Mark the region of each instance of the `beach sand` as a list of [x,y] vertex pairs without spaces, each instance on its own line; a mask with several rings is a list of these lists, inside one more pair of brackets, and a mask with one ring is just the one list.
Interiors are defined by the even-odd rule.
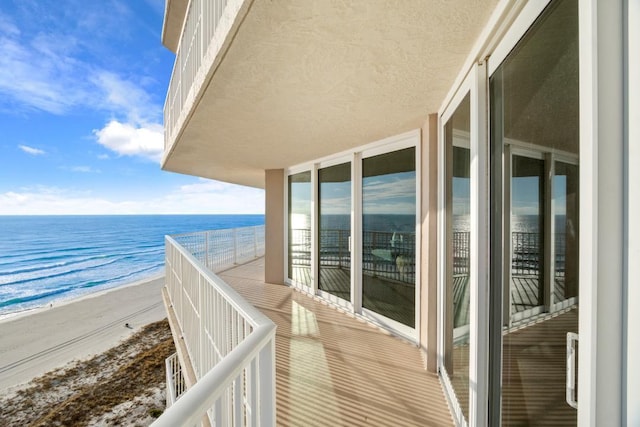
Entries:
[[30,381],[36,377],[67,364],[73,360],[86,358],[106,351],[132,335],[147,324],[164,319],[166,315],[162,301],[161,290],[164,283],[164,277],[157,277],[152,279],[92,295],[68,302],[55,304],[51,307],[35,310],[0,320],[0,396],[9,392],[16,386]]

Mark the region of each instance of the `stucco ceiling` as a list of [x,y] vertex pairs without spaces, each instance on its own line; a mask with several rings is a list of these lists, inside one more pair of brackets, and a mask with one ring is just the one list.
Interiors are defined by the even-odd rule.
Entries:
[[413,0],[358,0],[344,1],[254,0],[199,103],[163,167],[168,170],[259,187],[264,186],[264,170],[283,168],[342,151],[422,126],[428,114],[437,111],[498,0]]

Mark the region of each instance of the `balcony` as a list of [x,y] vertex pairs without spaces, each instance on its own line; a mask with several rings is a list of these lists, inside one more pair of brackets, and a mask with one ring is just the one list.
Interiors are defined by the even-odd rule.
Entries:
[[[158,421],[156,425],[192,425],[204,417],[217,425],[300,425],[310,426],[347,425],[353,426],[454,425],[437,375],[424,371],[422,356],[415,346],[289,287],[264,283],[264,257],[255,258],[251,250],[237,251],[241,247],[254,247],[250,235],[261,228],[196,234],[167,239],[167,287],[165,291],[170,321],[179,347],[188,348],[181,362],[188,388]],[[260,323],[277,327],[274,340],[254,340],[251,346],[241,348],[242,334],[231,334],[231,352],[204,369],[197,360],[215,359],[202,338],[216,335],[188,332],[187,323],[193,329],[202,317],[216,320],[206,328],[213,331],[237,331],[237,318],[246,315]],[[233,301],[220,310],[220,297],[213,298],[214,304],[190,301],[185,306],[185,295],[209,295],[209,287],[217,288]],[[269,379],[268,357],[260,359],[274,349],[276,357],[272,360],[275,379]],[[204,259],[211,265],[223,265],[217,276],[204,267]],[[195,305],[207,308],[194,315],[185,314]],[[191,383],[190,376],[201,377],[207,384]],[[261,420],[258,414],[265,409],[265,405],[274,405]],[[236,349],[243,351],[246,357],[234,357]],[[211,372],[216,371],[219,382],[214,385]],[[235,260],[228,254],[245,253]],[[171,379],[181,377],[172,369]],[[256,396],[249,393],[257,388],[261,390]],[[170,270],[179,274],[169,279]],[[230,306],[242,306],[242,310],[233,310]],[[270,395],[264,390],[273,390],[275,399]],[[260,254],[259,236],[255,240]],[[235,262],[245,263],[227,268]],[[181,415],[190,417],[186,423]]]
[[164,44],[176,52],[176,60],[165,104],[165,147],[163,169],[256,187],[264,187],[264,170],[279,169],[315,159],[421,127],[428,113],[438,111],[498,0],[482,0],[470,2],[358,0],[347,2],[318,2],[242,0],[168,0],[165,17]]

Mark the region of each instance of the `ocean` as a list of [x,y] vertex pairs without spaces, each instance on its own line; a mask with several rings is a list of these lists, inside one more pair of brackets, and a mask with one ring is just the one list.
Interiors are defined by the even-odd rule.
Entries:
[[190,232],[251,226],[264,224],[264,215],[129,215],[123,216],[0,216],[0,316],[31,309],[150,278],[164,273],[164,236]]

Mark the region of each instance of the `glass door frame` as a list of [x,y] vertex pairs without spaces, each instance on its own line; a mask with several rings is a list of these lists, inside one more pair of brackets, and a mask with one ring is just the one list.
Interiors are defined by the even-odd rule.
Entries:
[[[488,310],[488,244],[488,193],[487,98],[487,84],[486,63],[480,62],[474,64],[438,118],[438,213],[438,298],[438,353],[437,362],[444,389],[451,406],[455,422],[459,425],[484,425],[474,421],[486,419],[486,393],[488,356],[487,338]],[[444,372],[446,352],[446,317],[447,250],[445,233],[447,217],[446,207],[445,126],[468,93],[470,97],[470,233],[469,262],[470,313],[469,336],[469,420],[465,420],[460,406],[455,397],[453,386]]]
[[[500,386],[501,376],[501,341],[498,333],[489,333],[494,324],[502,325],[502,300],[494,301],[495,293],[489,293],[490,272],[501,266],[503,254],[489,258],[492,248],[489,244],[489,198],[491,182],[489,178],[489,78],[552,0],[544,0],[539,2],[499,2],[487,26],[483,31],[439,110],[438,137],[438,331],[438,366],[441,367],[442,331],[443,235],[443,162],[442,155],[443,125],[442,116],[460,95],[471,74],[475,73],[474,84],[478,85],[478,102],[472,102],[471,123],[479,126],[478,143],[472,138],[472,144],[478,151],[472,154],[472,162],[477,161],[473,175],[481,182],[472,183],[472,192],[477,191],[478,200],[472,203],[472,211],[477,208],[479,231],[484,232],[477,237],[476,245],[486,251],[478,262],[478,284],[482,289],[471,309],[477,311],[472,318],[480,321],[472,330],[471,338],[477,340],[475,372],[470,372],[470,377],[475,376],[475,388],[470,395],[469,425],[499,425],[501,406]],[[603,222],[594,214],[603,206],[598,197],[599,184],[608,180],[598,174],[598,165],[620,166],[614,160],[598,158],[598,152],[604,142],[598,130],[601,123],[610,130],[614,119],[602,116],[598,93],[604,82],[596,70],[604,61],[598,57],[600,41],[605,46],[615,45],[615,39],[606,37],[597,31],[603,20],[599,15],[602,11],[609,13],[617,9],[615,4],[603,6],[596,0],[584,0],[578,4],[580,97],[579,176],[580,200],[579,284],[580,306],[578,361],[577,379],[579,385],[578,426],[596,423],[595,413],[597,376],[599,371],[613,372],[613,368],[603,366],[618,361],[616,350],[603,351],[598,343],[597,327],[603,322],[596,317],[598,309],[608,313],[597,300],[598,293],[596,269],[602,262],[602,255],[598,249],[598,226]],[[605,218],[613,224],[622,224],[620,217],[610,214]],[[611,67],[601,72],[607,77],[618,77]],[[484,71],[474,71],[478,65],[484,65]],[[599,349],[600,360],[595,360],[595,354]],[[616,402],[615,396],[603,401]],[[615,327],[606,327],[605,331],[613,331]],[[604,105],[610,105],[612,101],[607,99]],[[472,109],[480,106],[475,114]],[[622,52],[614,58],[623,57]],[[610,244],[615,238],[606,240]],[[639,14],[635,7],[634,16]]]
[[[512,158],[516,155],[545,160],[545,203],[543,216],[552,218],[553,206],[552,181],[556,162],[578,165],[589,159],[591,149],[585,146],[585,115],[582,110],[592,92],[583,93],[583,73],[592,65],[584,62],[584,41],[592,30],[593,22],[589,22],[581,1],[578,2],[580,58],[579,68],[580,78],[580,119],[579,156],[552,149],[540,150],[527,144],[506,139],[501,153],[493,153],[494,158],[499,154],[501,161],[496,161],[489,170],[492,189],[485,195],[489,199],[491,191],[501,191],[500,206],[493,209],[492,216],[501,210],[501,225],[492,220],[488,228],[500,226],[503,240],[499,242],[494,241],[489,250],[498,255],[491,259],[491,284],[501,280],[503,285],[500,292],[491,292],[489,300],[490,313],[488,335],[489,346],[487,394],[488,412],[484,422],[490,425],[500,425],[502,412],[502,326],[511,321],[510,308],[504,301],[510,299],[504,292],[510,286],[511,248],[510,224],[511,194],[510,182]],[[538,2],[527,2],[513,19],[512,23],[498,41],[487,60],[486,87],[489,91],[489,79],[553,0],[545,0]],[[584,248],[590,244],[590,230],[582,226],[582,218],[592,206],[580,196],[580,221],[581,225],[579,249],[581,266],[590,260]],[[567,303],[554,303],[552,296],[554,285],[549,282],[552,269],[546,264],[544,274],[546,288],[542,309],[536,308],[528,314],[535,314],[536,310],[544,312],[560,310]],[[578,371],[578,383],[583,384],[582,391],[588,393],[590,383],[588,366],[591,358],[586,345],[579,347],[579,365],[584,368]],[[586,300],[580,307],[579,334],[584,337],[591,334],[589,306]],[[553,219],[544,225],[545,247],[543,251],[545,262],[554,255],[550,237],[554,230]],[[579,295],[588,294],[592,286],[582,272],[584,267],[580,267]],[[579,168],[580,194],[586,194],[594,188],[586,183],[583,170]],[[580,417],[588,417],[589,407],[583,407],[583,412],[578,408],[578,425],[582,425]],[[487,129],[490,129],[490,117],[487,113]],[[576,302],[578,298],[572,298],[572,302]],[[498,188],[503,182],[505,187]],[[493,274],[500,274],[500,279]]]
[[415,148],[415,200],[416,204],[415,213],[415,295],[415,329],[366,308],[362,307],[362,263],[360,257],[357,267],[352,270],[357,276],[356,286],[358,298],[356,312],[366,318],[415,342],[419,341],[420,334],[421,282],[421,225],[420,221],[421,215],[421,182],[422,178],[421,167],[421,130],[416,130],[382,140],[364,147],[357,154],[358,160],[353,162],[358,164],[357,186],[354,184],[354,190],[358,192],[353,199],[357,204],[353,209],[358,215],[354,232],[358,237],[356,243],[360,249],[357,256],[361,257],[362,251],[362,216],[363,212],[362,187],[362,161],[367,158],[408,148]]

